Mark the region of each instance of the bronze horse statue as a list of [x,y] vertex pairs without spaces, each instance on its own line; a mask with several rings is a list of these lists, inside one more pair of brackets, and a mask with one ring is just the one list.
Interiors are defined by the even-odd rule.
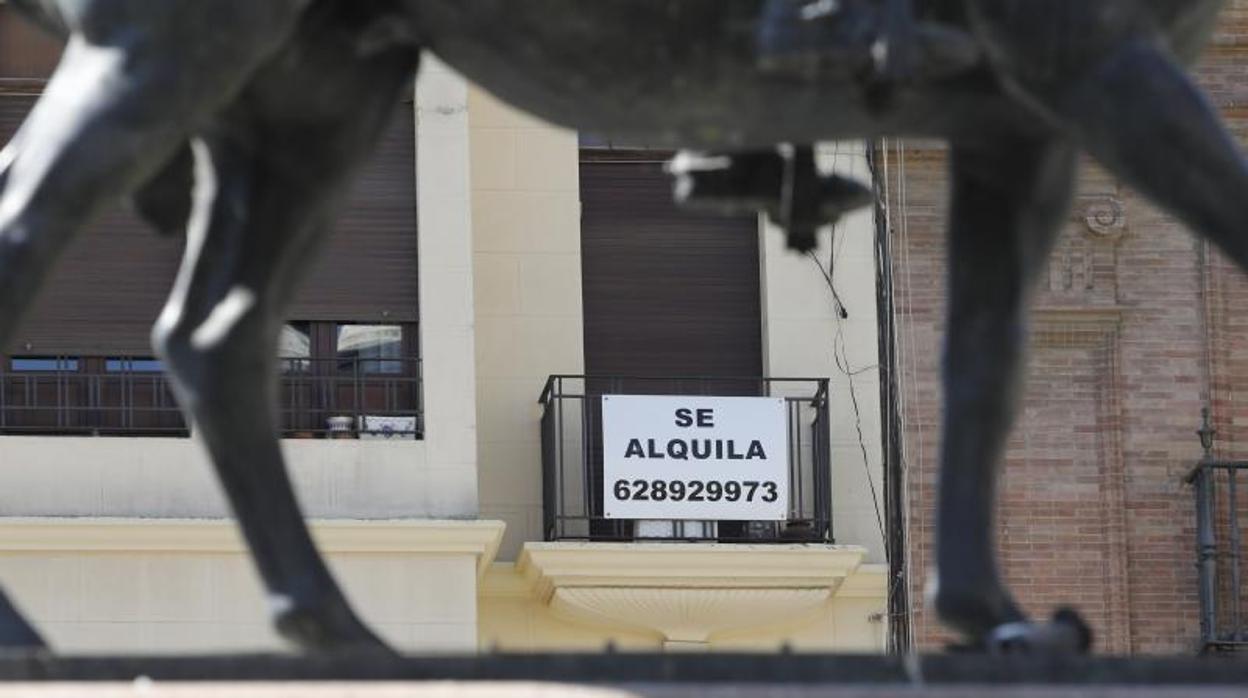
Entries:
[[[287,480],[274,424],[277,337],[285,308],[354,172],[371,148],[425,49],[510,103],[556,123],[633,142],[711,151],[716,157],[686,157],[674,166],[684,199],[715,208],[764,208],[786,225],[795,247],[809,246],[811,228],[863,200],[860,187],[815,173],[808,144],[821,140],[910,136],[943,139],[951,148],[952,205],[949,226],[949,311],[944,363],[945,399],[934,608],[969,644],[986,650],[1081,651],[1090,643],[1086,628],[1072,612],[1041,622],[1026,619],[1001,581],[994,552],[993,514],[998,468],[1017,404],[1030,291],[1067,211],[1082,150],[1248,267],[1248,163],[1184,70],[1210,37],[1222,0],[371,0],[18,0],[31,17],[69,38],[64,58],[31,115],[0,158],[0,346],[9,341],[22,312],[64,245],[105,203],[129,195],[160,229],[180,229],[189,212],[185,263],[154,333],[154,347],[173,373],[179,399],[202,433],[271,599],[277,630],[306,651],[382,647],[350,608],[313,546]],[[41,647],[41,638],[0,595],[0,646]]]

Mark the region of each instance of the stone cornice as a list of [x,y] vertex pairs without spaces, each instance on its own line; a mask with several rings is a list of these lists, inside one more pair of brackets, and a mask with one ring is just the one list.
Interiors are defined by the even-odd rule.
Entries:
[[[38,517],[34,518],[0,518],[0,553],[39,552],[131,553],[136,552],[181,553],[245,553],[246,549],[233,520],[218,519],[64,518]],[[496,556],[505,525],[501,521],[478,520],[316,520],[308,523],[322,553],[385,553],[419,555],[474,555],[477,560],[478,575],[482,575]]]
[[866,551],[858,546],[818,545],[784,545],[692,544],[529,543],[523,548],[516,569],[527,578],[540,599],[548,603],[557,587],[592,586],[689,588],[822,588],[835,591],[843,580],[857,569]]
[[[577,622],[608,627],[625,627],[659,634],[670,649],[704,648],[717,634],[764,627],[798,625],[811,621],[839,593],[846,579],[860,570],[865,549],[857,546],[815,545],[758,545],[675,543],[624,544],[618,543],[526,543],[515,569],[527,581],[532,593],[558,616]],[[875,598],[884,598],[882,577],[873,565],[850,595],[866,597],[876,587]],[[512,591],[500,586],[496,591]]]

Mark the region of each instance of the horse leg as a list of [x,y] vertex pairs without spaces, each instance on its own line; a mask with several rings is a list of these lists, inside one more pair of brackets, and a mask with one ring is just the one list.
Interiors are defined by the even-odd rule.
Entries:
[[[19,134],[0,155],[3,191],[0,195],[0,350],[7,345],[25,307],[32,299],[54,260],[78,228],[107,200],[126,191],[167,158],[193,122],[235,93],[244,76],[286,35],[302,3],[285,0],[264,3],[238,0],[228,3],[137,3],[145,7],[131,7],[134,21],[117,25],[96,21],[95,8],[102,12],[119,3],[100,2],[80,6],[78,18],[89,35],[72,38],[57,70]],[[0,646],[39,647],[43,640],[0,593]],[[247,19],[230,28],[231,46],[208,52],[193,38],[220,17]]]
[[190,214],[192,202],[194,157],[189,142],[182,145],[174,156],[153,176],[133,193],[130,202],[137,214],[163,236],[174,237],[184,232]]
[[239,102],[205,138],[206,146],[197,146],[198,173],[212,169],[210,195],[197,201],[183,267],[154,334],[157,350],[173,373],[176,392],[206,444],[268,593],[278,632],[307,651],[385,647],[353,612],[314,545],[293,492],[277,437],[276,408],[278,339],[286,307],[301,272],[326,233],[334,205],[343,197],[351,175],[376,143],[415,67],[417,52],[404,47],[362,58],[340,33],[352,30],[350,23],[331,23],[323,34],[310,30],[293,49],[300,60],[274,59]]
[[954,146],[952,157],[952,196],[948,254],[949,274],[948,323],[943,362],[944,408],[937,537],[937,560],[932,601],[941,619],[973,642],[990,644],[1007,635],[1009,645],[1078,646],[1082,639],[1053,631],[1053,626],[1027,624],[1001,580],[995,554],[995,503],[998,476],[1007,437],[1019,399],[1026,335],[1026,308],[1031,288],[1067,213],[1075,177],[1073,148],[1064,142],[1019,139],[988,146]]
[[[255,3],[247,0],[207,3],[140,3],[116,0],[81,4],[74,7],[76,25],[58,68],[20,131],[20,146],[4,152],[4,187],[0,202],[0,331],[0,347],[7,346],[25,308],[37,292],[54,261],[75,234],[103,205],[133,190],[170,159],[189,132],[238,92],[247,77],[288,35],[304,6],[302,0]],[[211,47],[200,38],[206,28],[225,20],[232,21],[228,40]]]
[[46,644],[37,631],[29,624],[4,593],[0,589],[0,650],[9,649],[32,649],[45,648]]
[[1103,62],[1063,96],[1056,109],[1080,138],[1080,144],[1113,173],[1219,246],[1242,269],[1248,272],[1248,236],[1243,229],[1248,218],[1248,161],[1209,103],[1180,66],[1154,46],[1143,42],[1126,46]]

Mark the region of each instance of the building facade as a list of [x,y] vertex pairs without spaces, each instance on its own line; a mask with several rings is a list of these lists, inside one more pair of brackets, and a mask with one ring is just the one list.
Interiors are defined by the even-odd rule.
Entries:
[[[1206,646],[1229,648],[1246,638],[1239,612],[1245,594],[1236,571],[1244,547],[1233,537],[1230,513],[1243,507],[1226,472],[1217,475],[1209,548],[1201,549],[1195,491],[1186,479],[1203,454],[1197,435],[1203,407],[1212,407],[1216,457],[1233,459],[1245,456],[1244,374],[1248,337],[1240,312],[1248,287],[1243,276],[1215,249],[1088,161],[1073,210],[1035,298],[1026,399],[1009,445],[998,513],[999,556],[1007,579],[1029,612],[1045,618],[1058,604],[1073,604],[1094,627],[1097,651],[1118,654],[1192,653]],[[880,154],[887,160],[897,313],[899,387],[903,400],[912,612],[909,624],[919,648],[938,648],[948,639],[923,601],[924,572],[931,565],[940,414],[939,345],[944,323],[945,150],[934,144],[889,142]],[[1199,77],[1241,141],[1245,138],[1247,2],[1229,1],[1219,33],[1199,69]],[[1205,631],[1230,641],[1208,645],[1202,633],[1201,576],[1196,562],[1202,551],[1218,571],[1209,588],[1216,628]]]
[[[384,637],[405,651],[685,649],[883,650],[887,574],[876,494],[881,484],[873,220],[869,212],[826,234],[820,258],[785,252],[782,237],[755,219],[723,220],[686,216],[673,208],[655,152],[606,146],[519,114],[430,60],[354,192],[325,254],[292,309],[282,344],[282,447],[314,535],[351,600]],[[0,366],[0,580],[58,650],[90,653],[276,648],[259,586],[193,429],[177,413],[145,339],[178,263],[180,240],[158,238],[120,209],[86,232],[66,257]],[[770,396],[786,404],[789,515],[779,522],[610,520],[603,515],[602,398],[618,394]],[[25,29],[0,5],[0,127],[7,138],[36,99],[60,49]],[[827,146],[825,166],[868,177],[862,147]]]

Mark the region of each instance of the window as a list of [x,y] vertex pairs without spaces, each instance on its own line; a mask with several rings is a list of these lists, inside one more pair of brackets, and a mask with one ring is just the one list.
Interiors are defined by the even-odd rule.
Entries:
[[[302,438],[420,438],[421,373],[415,345],[418,334],[415,323],[378,324],[301,319],[282,327],[276,353],[282,370],[276,389],[282,436]],[[0,356],[0,434],[70,434],[180,436],[188,433],[162,359],[141,354],[130,356],[115,354],[62,356],[53,355]],[[330,418],[349,417],[351,428],[347,433],[329,428]]]
[[340,371],[355,371],[368,374],[403,374],[403,328],[399,325],[383,325],[339,324],[336,329],[336,357]]
[[286,373],[305,373],[311,371],[312,343],[312,336],[311,323],[306,321],[297,321],[283,325],[279,339],[278,355],[281,363],[281,370]]
[[11,372],[77,372],[79,368],[79,360],[75,357],[12,357],[9,366]]

